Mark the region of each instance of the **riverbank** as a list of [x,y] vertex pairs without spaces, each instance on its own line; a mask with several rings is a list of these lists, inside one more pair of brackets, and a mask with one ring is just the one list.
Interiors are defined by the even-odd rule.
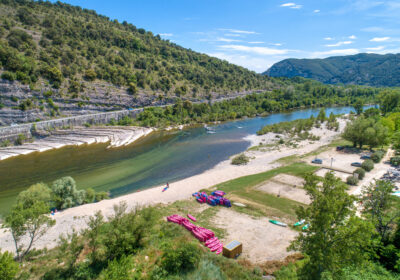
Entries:
[[0,148],[0,160],[2,160],[16,156],[29,154],[35,152],[42,152],[67,146],[78,146],[86,144],[103,143],[109,143],[108,148],[114,148],[128,145],[145,136],[151,133],[155,129],[142,127],[116,126],[102,126],[100,127],[77,127],[73,129],[53,131],[50,136],[17,146],[13,146]]
[[[324,127],[313,129],[312,133],[321,137],[319,141],[313,141],[305,140],[297,142],[296,145],[277,144],[278,138],[269,134],[261,136],[252,135],[246,138],[252,145],[256,149],[250,149],[245,152],[251,159],[247,165],[239,166],[231,165],[230,160],[223,161],[212,168],[202,173],[176,182],[170,183],[170,187],[167,191],[162,192],[163,186],[160,186],[92,204],[83,205],[60,212],[53,216],[56,221],[56,225],[41,239],[36,244],[36,248],[51,248],[57,245],[57,241],[60,235],[71,233],[73,229],[78,231],[85,228],[87,219],[96,212],[101,211],[105,216],[113,214],[113,206],[122,201],[126,201],[130,208],[139,205],[145,205],[166,204],[190,198],[192,193],[211,186],[240,177],[248,175],[255,174],[276,168],[282,165],[278,160],[282,158],[307,154],[329,143],[339,135],[345,126],[345,121],[341,119],[339,131],[333,131],[329,130]],[[11,234],[2,232],[0,235],[0,247],[4,250],[14,251]],[[269,149],[257,149],[261,144],[266,146],[271,145]]]

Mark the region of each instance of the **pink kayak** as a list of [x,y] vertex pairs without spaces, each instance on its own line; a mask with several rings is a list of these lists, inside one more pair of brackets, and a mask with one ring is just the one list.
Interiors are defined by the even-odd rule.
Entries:
[[195,222],[196,222],[196,218],[193,216],[189,214],[187,214],[188,218]]
[[206,241],[205,245],[207,246],[207,245],[212,243],[217,240],[219,239],[215,237],[212,238]]
[[222,244],[220,243],[218,243],[218,244],[211,248],[210,251],[213,252],[221,248],[222,248]]
[[211,249],[212,248],[220,243],[220,241],[218,240],[215,241],[207,245],[206,246]]
[[223,251],[223,249],[221,246],[215,253],[218,255],[219,254]]

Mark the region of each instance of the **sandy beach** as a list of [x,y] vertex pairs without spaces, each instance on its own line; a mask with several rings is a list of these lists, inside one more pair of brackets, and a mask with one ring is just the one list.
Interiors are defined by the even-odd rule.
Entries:
[[[346,121],[340,120],[340,131],[330,131],[323,126],[319,128],[313,128],[311,132],[315,135],[320,136],[320,140],[316,141],[305,140],[296,143],[296,147],[289,145],[281,145],[277,144],[278,139],[271,133],[262,136],[250,135],[244,138],[251,142],[251,146],[256,148],[250,149],[244,153],[252,159],[247,165],[235,166],[228,160],[222,162],[210,169],[202,173],[170,184],[170,188],[162,193],[163,185],[96,203],[88,204],[64,210],[52,216],[56,221],[56,225],[50,229],[47,234],[36,242],[35,247],[39,249],[55,247],[60,236],[70,233],[74,230],[79,231],[86,228],[87,218],[99,210],[106,216],[110,216],[113,212],[113,206],[125,200],[129,207],[170,203],[191,198],[192,193],[235,178],[267,171],[281,166],[277,159],[295,155],[299,156],[307,154],[325,146],[338,137],[345,127]],[[383,163],[379,163],[372,172],[368,173],[363,181],[357,186],[352,188],[350,193],[359,194],[362,187],[384,174],[389,167]],[[11,233],[0,230],[0,247],[4,250],[15,252]],[[307,203],[306,197],[297,197],[299,195],[275,189],[292,200],[294,195],[303,203]],[[329,158],[333,152],[333,148],[322,152],[319,156]],[[283,244],[287,244],[294,237],[290,233]],[[231,238],[236,236],[232,230],[226,229]],[[258,149],[260,143],[269,149]],[[277,183],[285,178],[276,178]],[[308,163],[312,156],[305,158]],[[266,191],[274,193],[274,188]],[[286,181],[297,181],[286,178]],[[259,262],[260,257],[253,260]],[[283,253],[280,257],[287,256]],[[353,160],[354,155],[349,160]]]
[[[332,131],[323,127],[313,129],[312,133],[321,137],[320,141],[311,141],[307,140],[299,142],[297,147],[293,147],[284,145],[280,145],[276,148],[269,151],[264,151],[252,150],[245,152],[252,160],[246,165],[240,166],[231,165],[230,160],[222,162],[210,169],[202,173],[176,182],[170,183],[170,187],[166,192],[162,192],[163,186],[160,186],[134,193],[96,203],[88,204],[64,210],[52,216],[56,221],[56,225],[50,229],[47,234],[37,241],[35,248],[51,248],[56,246],[60,235],[71,233],[73,229],[80,231],[86,227],[87,218],[100,210],[105,216],[113,214],[113,205],[117,204],[122,201],[126,201],[130,207],[134,207],[138,205],[152,205],[160,203],[167,204],[178,200],[182,200],[190,198],[191,194],[201,189],[210,187],[216,184],[247,175],[263,172],[280,166],[281,164],[276,162],[279,158],[295,155],[302,155],[313,151],[320,147],[328,144],[340,134],[345,125],[345,121],[341,120],[339,131]],[[273,134],[267,134],[262,136],[252,135],[246,137],[253,147],[261,144],[274,144],[277,140]],[[0,231],[0,246],[2,250],[15,251],[10,232]]]

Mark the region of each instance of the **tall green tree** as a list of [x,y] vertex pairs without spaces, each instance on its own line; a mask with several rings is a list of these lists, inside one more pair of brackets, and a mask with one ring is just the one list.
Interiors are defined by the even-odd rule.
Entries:
[[311,260],[306,264],[304,277],[312,279],[321,279],[323,273],[326,272],[334,273],[350,265],[356,265],[361,264],[367,261],[369,257],[368,252],[371,245],[371,237],[373,233],[373,228],[371,224],[357,216],[354,204],[356,198],[346,193],[348,187],[331,172],[326,174],[320,187],[320,179],[314,175],[307,176],[304,188],[311,199],[311,204],[307,207],[300,207],[297,211],[298,219],[305,219],[310,225],[308,230],[299,234],[289,248],[300,251],[308,256]]
[[68,176],[54,181],[51,187],[53,194],[53,201],[55,202],[58,209],[64,209],[76,206],[81,204],[84,202],[86,194],[84,190],[79,190],[77,189],[75,180],[71,177]]
[[[21,203],[15,205],[11,210],[10,214],[5,218],[5,222],[3,226],[5,229],[10,231],[13,238],[14,243],[18,260],[21,261],[27,253],[28,254],[35,242],[39,239],[55,224],[55,220],[52,219],[47,215],[49,211],[49,205],[42,201],[38,201],[26,207]],[[27,242],[23,241],[26,237]]]
[[363,112],[364,102],[360,99],[358,99],[353,105],[353,106],[355,110],[357,115],[359,115]]
[[38,183],[31,186],[26,190],[18,194],[17,199],[17,203],[22,203],[25,208],[29,208],[31,206],[36,202],[41,201],[45,203],[50,203],[52,194],[50,189],[46,184],[42,183]]
[[362,192],[363,210],[364,216],[374,224],[382,242],[387,242],[391,234],[393,234],[396,228],[396,224],[400,221],[400,200],[392,194],[394,186],[391,182],[383,180],[379,180],[364,187]]

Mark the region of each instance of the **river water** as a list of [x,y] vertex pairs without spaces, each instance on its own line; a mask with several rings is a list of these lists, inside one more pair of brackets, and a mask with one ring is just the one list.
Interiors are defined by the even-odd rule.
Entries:
[[[255,134],[263,125],[305,118],[318,115],[319,109],[305,109],[286,113],[272,114],[266,117],[252,118],[212,125],[207,128],[201,127],[188,128],[181,131],[162,131],[153,133],[128,146],[117,148],[107,149],[107,144],[97,144],[65,147],[60,149],[39,153],[24,155],[0,161],[0,215],[4,215],[15,201],[17,194],[36,182],[50,183],[55,179],[65,176],[72,176],[76,181],[79,189],[83,189],[91,187],[98,191],[102,190],[107,191],[114,197],[151,187],[182,179],[201,173],[233,155],[244,151],[249,147],[250,143],[244,139],[247,135]],[[335,107],[326,109],[327,114],[345,114],[353,111],[353,107]]]

